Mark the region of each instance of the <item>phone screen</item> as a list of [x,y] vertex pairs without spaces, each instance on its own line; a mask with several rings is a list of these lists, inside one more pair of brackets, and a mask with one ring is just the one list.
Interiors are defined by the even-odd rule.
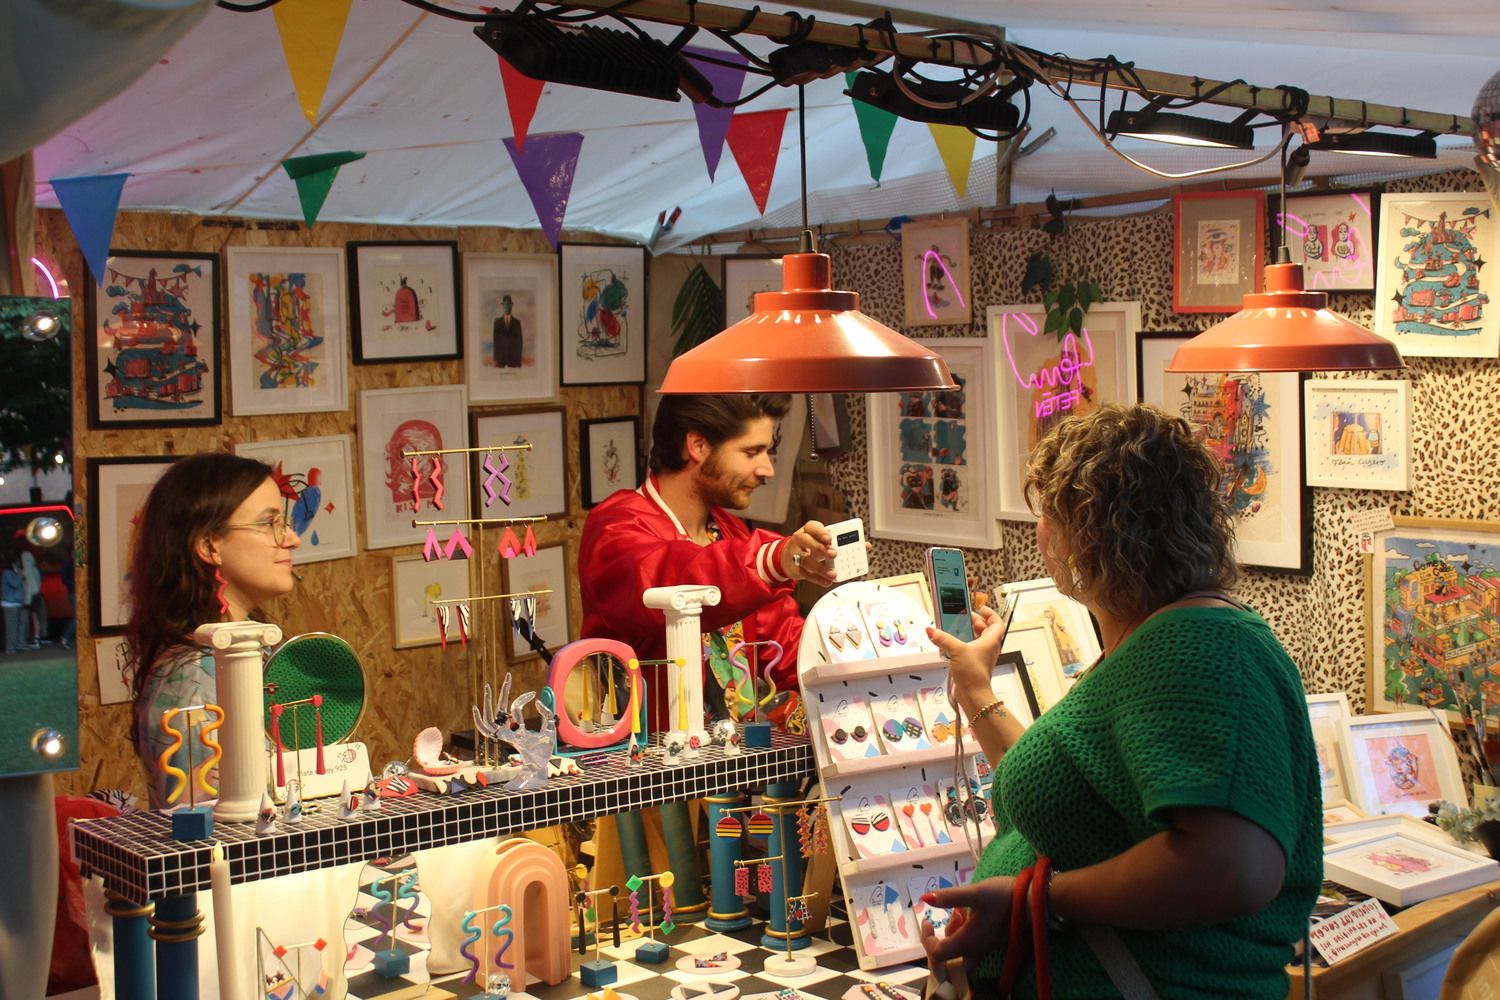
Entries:
[[941,630],[966,641],[974,639],[970,607],[970,600],[963,554],[960,550],[951,548],[934,548],[929,550],[929,567],[934,593],[937,624]]

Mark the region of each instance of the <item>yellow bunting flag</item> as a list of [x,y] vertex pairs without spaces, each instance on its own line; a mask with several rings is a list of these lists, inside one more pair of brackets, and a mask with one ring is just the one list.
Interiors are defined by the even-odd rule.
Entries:
[[351,0],[282,0],[272,8],[288,66],[301,108],[310,123],[315,124],[350,10]]
[[969,129],[958,126],[928,123],[928,127],[933,136],[957,197],[961,199],[965,197],[976,137]]

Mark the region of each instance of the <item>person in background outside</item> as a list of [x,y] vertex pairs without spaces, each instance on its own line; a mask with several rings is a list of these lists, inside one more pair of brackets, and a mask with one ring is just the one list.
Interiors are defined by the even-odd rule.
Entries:
[[26,640],[23,645],[33,649],[40,648],[47,629],[47,617],[42,587],[41,574],[34,555],[30,550],[23,549],[21,555],[21,570],[25,587],[23,621],[23,631],[27,633]]
[[23,642],[23,620],[26,616],[25,585],[18,556],[13,553],[6,553],[4,570],[0,572],[0,606],[3,610],[5,626],[5,653],[19,652]]

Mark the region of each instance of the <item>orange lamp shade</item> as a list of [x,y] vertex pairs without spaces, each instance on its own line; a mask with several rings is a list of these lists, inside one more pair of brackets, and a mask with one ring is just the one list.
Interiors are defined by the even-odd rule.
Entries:
[[1167,372],[1281,372],[1398,369],[1404,364],[1395,344],[1327,308],[1327,293],[1305,290],[1302,264],[1283,261],[1266,266],[1263,292],[1244,295],[1242,310],[1202,332],[1176,350]]
[[800,252],[782,258],[783,290],[755,294],[752,314],[672,361],[659,391],[667,394],[873,392],[953,389],[956,385],[942,357],[859,311],[859,293],[831,289],[831,258],[823,253]]

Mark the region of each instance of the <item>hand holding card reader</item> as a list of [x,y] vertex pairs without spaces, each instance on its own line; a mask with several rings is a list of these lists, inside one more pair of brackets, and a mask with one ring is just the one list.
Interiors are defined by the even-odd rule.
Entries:
[[868,571],[867,541],[862,519],[857,517],[826,526],[837,549],[837,555],[833,563],[836,583],[866,575]]
[[926,550],[925,556],[926,570],[932,593],[935,623],[939,629],[965,642],[975,639],[973,628],[971,603],[963,552],[957,548],[933,547]]

